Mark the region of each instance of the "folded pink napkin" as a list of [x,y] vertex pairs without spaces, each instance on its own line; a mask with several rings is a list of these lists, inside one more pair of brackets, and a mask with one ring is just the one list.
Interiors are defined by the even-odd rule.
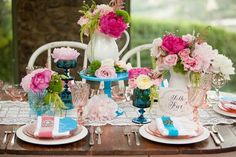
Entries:
[[40,138],[55,138],[66,137],[71,135],[71,131],[77,129],[77,122],[73,119],[69,117],[62,117],[44,116],[40,116],[37,118],[37,122],[36,127],[34,132],[34,136]]

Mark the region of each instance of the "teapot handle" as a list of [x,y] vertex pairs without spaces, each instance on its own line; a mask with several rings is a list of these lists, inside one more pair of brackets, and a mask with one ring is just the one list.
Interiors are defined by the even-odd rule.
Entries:
[[123,47],[119,52],[119,56],[123,53],[128,46],[130,39],[130,37],[127,31],[125,29],[124,33],[126,38],[126,42]]

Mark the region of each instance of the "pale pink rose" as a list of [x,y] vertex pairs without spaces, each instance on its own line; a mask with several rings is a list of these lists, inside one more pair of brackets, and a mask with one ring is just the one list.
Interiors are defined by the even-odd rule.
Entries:
[[96,77],[101,78],[116,78],[117,76],[116,72],[114,67],[108,66],[101,66],[100,68],[96,70],[95,75]]
[[162,44],[162,39],[160,38],[156,38],[158,39],[154,39],[152,45],[153,45],[151,49],[151,56],[158,58],[160,55],[161,54],[160,47]]
[[46,71],[43,71],[34,75],[32,78],[30,86],[30,89],[35,93],[41,92],[47,88],[48,88],[50,80],[51,80],[52,72],[53,71],[48,70],[44,70]]
[[184,60],[188,58],[190,53],[190,49],[185,49],[181,50],[178,54],[182,60]]
[[110,12],[114,12],[113,8],[108,5],[102,4],[101,5],[97,5],[97,7],[94,11],[93,14],[97,14],[95,13],[100,12],[99,16],[102,17],[104,15],[108,14]]
[[52,58],[54,58],[54,62],[57,62],[59,60],[76,60],[77,58],[77,57],[81,54],[77,52],[77,50],[70,48],[60,47],[62,48],[55,48],[53,51]]
[[171,55],[167,55],[166,57],[164,57],[163,63],[166,65],[171,66],[175,66],[178,60],[178,56],[175,54]]
[[188,34],[182,36],[183,41],[188,42],[186,43],[191,43],[195,40],[195,36]]
[[80,17],[80,18],[77,23],[78,25],[82,26],[88,23],[88,19],[84,16]]
[[190,71],[199,72],[201,71],[202,62],[198,59],[200,58],[193,58],[189,57],[182,63],[184,64],[184,68],[187,72],[189,69]]

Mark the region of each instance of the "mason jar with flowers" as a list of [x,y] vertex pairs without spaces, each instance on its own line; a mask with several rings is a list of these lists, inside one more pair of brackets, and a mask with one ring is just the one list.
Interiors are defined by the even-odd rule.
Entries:
[[[119,55],[118,47],[115,40],[121,37],[124,32],[129,40],[128,33],[124,31],[128,28],[130,19],[129,14],[124,10],[121,9],[123,8],[122,4],[110,3],[110,5],[103,4],[97,5],[93,2],[94,3],[90,6],[84,3],[83,10],[79,10],[82,15],[78,21],[78,23],[81,27],[81,32],[80,36],[83,43],[83,35],[86,35],[90,37],[90,41],[87,48],[85,52],[87,55],[90,62],[97,60],[101,61],[110,58],[116,60],[118,59]],[[121,51],[123,51],[128,45],[128,39],[126,43]]]
[[157,87],[161,84],[162,80],[162,74],[156,71],[152,70],[148,68],[133,68],[128,71],[129,80],[128,81],[129,86],[133,89],[133,94],[132,98],[133,102],[133,106],[140,108],[139,113],[140,111],[140,115],[138,118],[134,118],[132,121],[135,123],[143,124],[148,123],[152,120],[149,119],[144,117],[143,115],[145,111],[144,108],[148,108],[154,103],[154,99],[157,98],[158,94],[157,91]]
[[52,114],[58,111],[60,111],[60,113],[62,113],[62,109],[66,108],[59,95],[58,95],[62,90],[62,82],[61,78],[62,76],[46,68],[40,68],[42,69],[37,69],[28,74],[23,78],[22,77],[21,85],[23,89],[27,92],[28,92],[28,100],[31,111],[38,116],[40,116],[44,114]]

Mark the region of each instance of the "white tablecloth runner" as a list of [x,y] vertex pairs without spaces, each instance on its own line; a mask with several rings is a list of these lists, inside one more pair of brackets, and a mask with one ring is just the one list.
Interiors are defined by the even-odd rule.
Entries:
[[[30,110],[29,106],[27,102],[7,101],[0,101],[0,124],[4,124],[8,125],[15,124],[25,124],[31,122],[31,121],[36,119],[35,115],[31,114],[30,115]],[[123,109],[124,113],[123,115],[118,117],[113,120],[102,122],[86,122],[85,126],[86,125],[104,125],[108,124],[115,125],[134,125],[134,123],[132,123],[132,118],[137,117],[138,117],[139,113],[138,112],[138,108],[133,107],[131,103],[132,102],[121,102],[123,103],[119,103],[119,107]],[[200,111],[200,115],[201,121],[203,125],[214,124],[229,124],[236,123],[236,118],[231,118],[220,115],[214,111],[213,112],[212,108],[207,108],[209,109],[201,109]],[[158,116],[157,113],[157,104],[154,104],[151,110],[147,109],[146,113],[145,114],[146,116],[152,118],[152,119]],[[64,114],[71,117],[76,118],[76,113],[74,109],[72,110],[66,111]]]

